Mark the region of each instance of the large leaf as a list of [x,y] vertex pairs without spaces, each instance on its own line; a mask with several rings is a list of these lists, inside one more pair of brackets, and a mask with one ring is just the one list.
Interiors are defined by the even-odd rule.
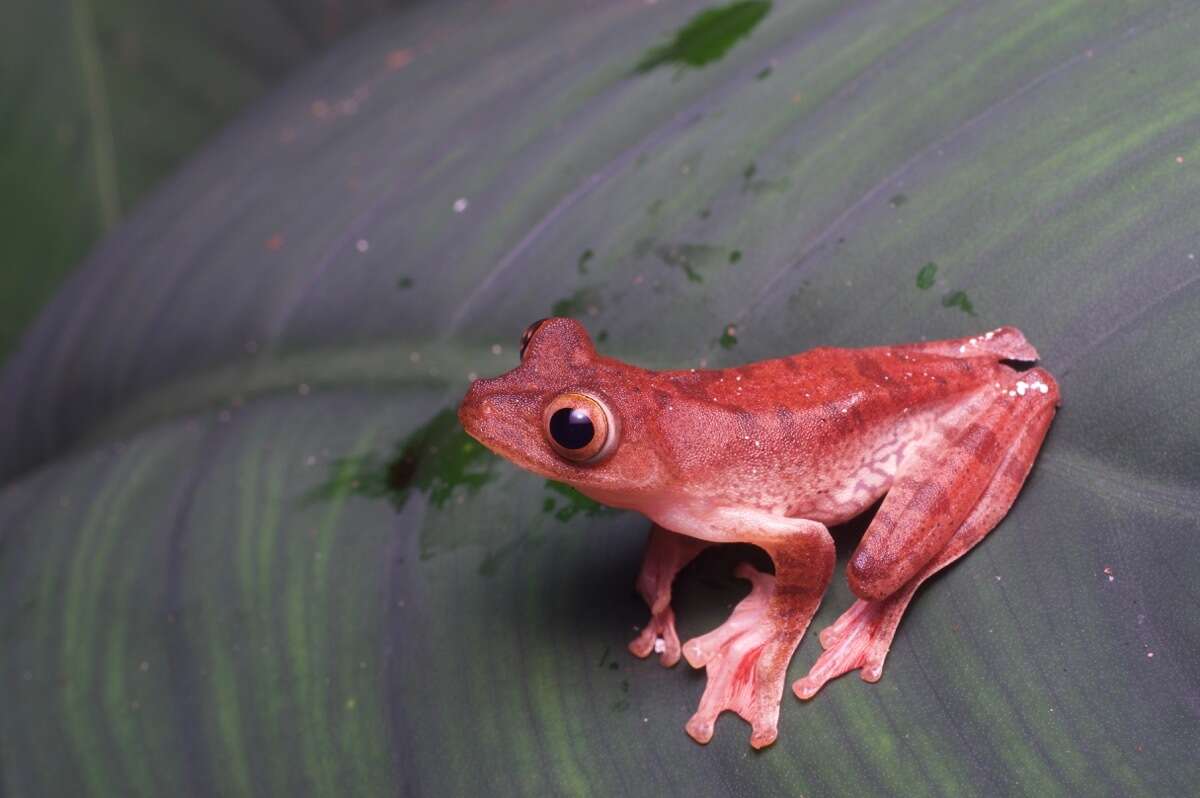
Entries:
[[[246,117],[109,238],[42,316],[3,375],[0,516],[4,707],[0,765],[7,794],[469,793],[1182,794],[1194,791],[1200,691],[1197,614],[1200,415],[1196,389],[1200,178],[1200,9],[1192,2],[952,2],[948,0],[780,3],[712,60],[670,56],[701,3],[542,3],[428,3],[356,37]],[[552,310],[581,315],[608,353],[648,365],[730,364],[825,345],[862,345],[958,335],[1014,323],[1036,344],[1063,387],[1064,405],[1017,506],[984,544],[918,594],[877,686],[843,677],[805,705],[785,695],[777,745],[752,755],[746,726],[727,716],[709,747],[695,746],[681,729],[702,691],[703,675],[632,659],[623,647],[646,612],[631,590],[647,523],[630,513],[605,512],[474,448],[448,415],[469,377],[511,368],[522,328]],[[684,635],[709,630],[745,590],[728,572],[747,550],[708,554],[680,578],[677,607]],[[839,577],[813,627],[825,627],[852,599]],[[426,47],[402,70],[389,69],[388,53],[413,40]],[[818,656],[810,638],[791,667],[798,678]],[[861,524],[843,533],[843,557]]]
[[0,198],[4,234],[0,259],[0,363],[15,344],[17,336],[103,231],[111,229],[128,209],[235,112],[289,70],[308,59],[336,37],[400,0],[105,0],[11,0],[2,6],[6,23],[0,31]]

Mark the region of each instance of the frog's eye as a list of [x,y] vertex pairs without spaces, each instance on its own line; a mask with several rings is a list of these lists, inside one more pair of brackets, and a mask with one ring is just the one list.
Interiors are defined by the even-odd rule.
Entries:
[[521,339],[519,356],[522,360],[529,343],[532,339],[538,328],[549,319],[543,318],[529,325],[525,330]]
[[549,443],[556,453],[565,459],[580,463],[596,462],[611,453],[617,442],[618,432],[614,417],[605,404],[594,396],[577,392],[566,392],[558,396],[546,406],[543,416],[544,430]]

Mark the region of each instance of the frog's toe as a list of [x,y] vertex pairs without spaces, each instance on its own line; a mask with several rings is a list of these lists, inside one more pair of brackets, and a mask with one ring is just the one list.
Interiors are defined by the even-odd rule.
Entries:
[[777,724],[766,725],[761,723],[757,725],[752,725],[751,744],[755,749],[760,749],[768,746],[774,743],[778,735],[778,731]]
[[685,728],[686,732],[692,739],[701,744],[707,744],[712,739],[715,728],[715,716],[702,715],[699,711],[686,723]]
[[817,637],[823,649],[829,649],[835,647],[853,631],[862,622],[863,614],[869,611],[870,603],[866,601],[857,601],[831,625],[822,630]]
[[645,658],[654,652],[659,653],[659,662],[666,667],[672,667],[679,661],[681,654],[681,646],[675,626],[674,612],[669,605],[660,611],[655,612],[637,637],[629,643],[628,648],[631,653],[640,658]]
[[889,601],[871,602],[860,599],[830,627],[821,633],[820,640],[825,650],[807,675],[794,683],[793,689],[798,698],[805,700],[812,698],[827,682],[857,668],[863,680],[872,683],[878,681],[899,620],[899,614]]

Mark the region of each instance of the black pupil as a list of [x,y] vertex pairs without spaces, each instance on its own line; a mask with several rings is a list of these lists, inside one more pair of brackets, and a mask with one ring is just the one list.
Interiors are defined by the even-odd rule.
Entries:
[[560,408],[551,417],[549,426],[550,434],[559,445],[567,449],[579,449],[591,442],[595,434],[594,425],[586,411],[576,408]]

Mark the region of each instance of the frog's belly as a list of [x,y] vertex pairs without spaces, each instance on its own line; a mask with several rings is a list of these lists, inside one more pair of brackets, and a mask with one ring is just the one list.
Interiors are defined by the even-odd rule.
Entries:
[[935,413],[918,414],[874,436],[868,441],[848,441],[844,447],[824,447],[819,462],[800,462],[793,468],[784,468],[780,483],[791,487],[786,496],[780,496],[772,510],[789,516],[807,518],[827,524],[841,523],[862,513],[887,492],[905,459],[920,442],[936,431]]

